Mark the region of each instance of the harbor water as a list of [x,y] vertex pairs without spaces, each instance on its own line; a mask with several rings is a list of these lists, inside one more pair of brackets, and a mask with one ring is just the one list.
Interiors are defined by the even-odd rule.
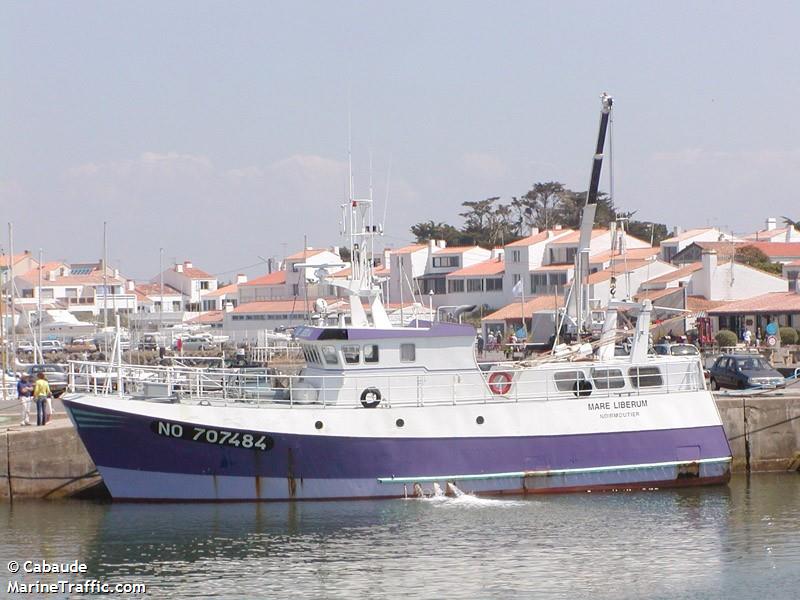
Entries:
[[[213,504],[137,504],[71,500],[55,502],[28,501],[0,504],[0,554],[6,561],[79,561],[87,566],[85,575],[69,575],[74,579],[94,578],[109,583],[145,583],[148,597],[193,598],[482,598],[531,597],[554,598],[796,598],[800,584],[800,474],[735,475],[729,486],[627,493],[590,493],[499,499],[463,497],[389,501]],[[11,574],[3,572],[3,596],[10,577],[23,582],[63,580],[64,575]]]

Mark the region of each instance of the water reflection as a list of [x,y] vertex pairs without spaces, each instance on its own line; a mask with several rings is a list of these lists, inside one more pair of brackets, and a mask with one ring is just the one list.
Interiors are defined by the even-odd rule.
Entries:
[[800,548],[799,524],[800,476],[761,475],[735,478],[729,487],[623,494],[583,494],[489,501],[469,498],[396,501],[281,504],[118,504],[82,502],[19,503],[0,508],[0,516],[8,533],[0,543],[4,556],[85,561],[93,575],[109,581],[147,581],[154,596],[287,597],[431,597],[506,597],[510,595],[581,598],[662,597],[667,598],[748,597],[766,587],[791,597],[800,581],[793,561]]

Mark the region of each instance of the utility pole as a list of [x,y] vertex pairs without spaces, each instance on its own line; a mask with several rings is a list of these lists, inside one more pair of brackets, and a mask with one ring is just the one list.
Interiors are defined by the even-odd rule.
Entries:
[[164,251],[163,247],[159,249],[159,277],[160,295],[159,318],[159,334],[161,334],[163,329],[163,320],[164,300],[163,267],[163,259]]
[[[7,354],[5,340],[5,321],[4,316],[5,300],[2,288],[0,288],[0,371],[2,371],[0,386],[2,389],[2,399],[5,403],[7,399],[6,380],[6,370]],[[4,253],[0,251],[0,258],[4,257]],[[12,255],[9,258],[9,265],[13,259]]]

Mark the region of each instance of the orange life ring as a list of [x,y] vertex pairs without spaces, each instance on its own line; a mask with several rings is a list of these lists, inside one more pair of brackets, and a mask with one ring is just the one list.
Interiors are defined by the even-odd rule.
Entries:
[[497,395],[505,395],[509,393],[512,387],[512,375],[506,372],[496,371],[491,373],[489,380],[489,387],[492,392]]

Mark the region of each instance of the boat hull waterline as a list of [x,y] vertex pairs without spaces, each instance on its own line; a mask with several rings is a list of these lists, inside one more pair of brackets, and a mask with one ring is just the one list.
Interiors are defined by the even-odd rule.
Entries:
[[[114,499],[153,501],[260,501],[403,498],[454,482],[461,491],[480,495],[568,492],[595,490],[632,490],[727,483],[730,476],[730,450],[723,427],[717,423],[662,429],[606,431],[556,434],[423,437],[412,436],[348,436],[285,432],[263,427],[263,419],[279,422],[286,409],[274,409],[274,420],[267,414],[256,419],[210,418],[208,423],[196,419],[196,412],[183,405],[117,401],[88,396],[72,396],[63,401],[86,447]],[[337,412],[353,414],[353,409],[302,409],[307,419],[332,419]],[[530,418],[538,407],[515,404],[509,408],[517,413],[513,418]],[[371,412],[409,414],[409,410],[381,409]],[[261,413],[270,409],[239,409],[238,414]],[[475,407],[450,407],[451,411],[475,411]],[[136,412],[123,410],[121,405],[136,405]]]

